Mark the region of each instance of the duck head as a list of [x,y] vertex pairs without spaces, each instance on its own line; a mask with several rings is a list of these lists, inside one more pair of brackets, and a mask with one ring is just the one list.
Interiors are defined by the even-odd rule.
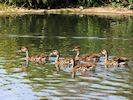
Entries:
[[21,52],[25,52],[29,50],[27,48],[23,46],[21,49]]
[[101,54],[106,55],[107,54],[107,50],[103,49],[101,52]]
[[79,52],[80,50],[80,46],[78,46],[73,49],[72,50],[72,51]]
[[59,55],[59,51],[57,50],[53,50],[50,54],[50,56],[55,55],[55,56]]

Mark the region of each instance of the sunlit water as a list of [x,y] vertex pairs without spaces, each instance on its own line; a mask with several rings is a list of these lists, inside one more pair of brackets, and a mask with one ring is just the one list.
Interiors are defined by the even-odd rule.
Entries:
[[[117,16],[108,17],[104,16],[90,16],[84,15],[80,16],[76,15],[24,15],[22,16],[0,16],[0,99],[5,100],[25,100],[52,99],[56,100],[65,99],[92,99],[113,100],[111,99],[120,100],[124,100],[133,99],[133,42],[133,17]],[[81,51],[82,54],[86,53],[99,52],[103,49],[107,49],[109,52],[110,58],[114,56],[124,56],[130,59],[128,67],[124,66],[116,68],[105,68],[103,64],[104,58],[102,57],[100,58],[101,62],[98,63],[95,71],[82,74],[77,74],[74,80],[71,76],[71,72],[63,70],[57,72],[53,62],[55,60],[55,56],[50,58],[51,62],[45,65],[38,65],[30,63],[26,69],[24,65],[25,61],[21,58],[24,58],[25,54],[16,52],[23,46],[25,46],[28,48],[31,55],[45,52],[45,53],[49,54],[53,49],[58,49],[61,53],[61,57],[73,57],[75,54],[69,51],[75,46],[81,46],[82,50]]]

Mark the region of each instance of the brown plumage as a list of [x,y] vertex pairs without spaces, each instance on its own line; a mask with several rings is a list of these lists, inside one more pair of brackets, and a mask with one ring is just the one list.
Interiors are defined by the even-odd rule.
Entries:
[[83,73],[87,71],[94,70],[96,66],[96,64],[94,63],[88,62],[90,63],[84,63],[78,64],[73,67],[72,76],[72,78],[74,78],[77,72],[83,72]]
[[84,54],[80,55],[80,47],[76,47],[71,51],[75,51],[77,53],[75,57],[75,60],[78,61],[84,61],[91,62],[95,62],[99,61],[100,55],[100,54],[93,53],[91,54]]
[[29,56],[29,52],[27,48],[26,47],[22,47],[20,51],[23,52],[27,53],[26,54],[26,61],[28,61],[39,64],[43,64],[47,63],[48,59],[49,59],[48,55],[43,53],[39,54],[36,54]]
[[60,70],[60,66],[61,67],[68,68],[66,67],[72,68],[74,63],[74,59],[72,58],[67,58],[59,59],[60,57],[60,52],[57,50],[53,50],[51,54],[49,55],[55,55],[56,57],[55,61],[55,65],[58,72]]
[[96,65],[97,64],[91,63],[87,63],[77,64],[75,60],[76,59],[71,58],[67,58],[59,59],[60,55],[59,51],[57,50],[53,50],[53,52],[49,55],[55,55],[56,57],[55,61],[55,65],[58,72],[60,69],[60,67],[64,67],[62,68],[66,67],[70,67],[72,70],[72,77],[74,78],[77,72],[84,72],[88,70],[94,69]]
[[122,65],[127,63],[128,59],[125,57],[115,57],[110,60],[108,60],[108,53],[105,49],[100,52],[105,56],[105,64],[108,65],[117,66]]
[[100,52],[105,56],[105,59],[104,64],[110,67],[111,66],[118,66],[118,62],[112,59],[110,61],[108,58],[108,53],[105,49]]
[[116,60],[119,64],[123,65],[121,64],[126,65],[129,60],[128,58],[124,57],[114,57],[112,58],[115,62]]

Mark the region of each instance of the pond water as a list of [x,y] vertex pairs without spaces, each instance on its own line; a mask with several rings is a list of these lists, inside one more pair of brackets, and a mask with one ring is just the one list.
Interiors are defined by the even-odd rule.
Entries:
[[[56,100],[69,99],[86,99],[84,100],[93,99],[111,100],[113,99],[120,100],[124,100],[133,99],[133,40],[133,17],[127,16],[114,16],[110,17],[106,16],[99,16],[77,15],[56,15],[32,15],[10,16],[0,16],[0,98],[3,100],[25,100],[52,99]],[[45,53],[49,54],[53,49],[58,49],[61,53],[61,57],[73,57],[75,54],[69,51],[75,46],[80,46],[82,49],[80,54],[89,53],[98,53],[103,49],[107,49],[109,53],[110,57],[115,56],[124,56],[130,59],[128,67],[126,66],[115,68],[110,68],[106,69],[103,65],[97,65],[95,72],[89,72],[84,75],[78,75],[74,78],[71,77],[71,73],[61,70],[60,72],[56,72],[56,69],[53,63],[49,63],[45,65],[38,65],[30,63],[26,69],[22,65],[26,62],[21,58],[24,58],[25,54],[16,52],[18,50],[23,46],[25,46],[28,48],[31,55],[45,52]],[[54,60],[55,58],[54,56],[49,59]],[[101,57],[101,61],[103,61],[104,57]]]

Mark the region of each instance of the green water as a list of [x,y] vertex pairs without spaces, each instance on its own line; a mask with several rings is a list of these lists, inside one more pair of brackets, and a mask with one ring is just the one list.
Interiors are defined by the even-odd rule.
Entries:
[[[133,17],[118,16],[114,16],[110,17],[103,16],[71,15],[24,15],[22,16],[0,16],[0,98],[3,100],[25,100],[52,99],[56,100],[69,99],[83,99],[85,100],[92,99],[113,100],[111,99],[120,100],[124,100],[133,99],[133,61],[132,63],[133,55]],[[96,72],[89,72],[84,75],[77,75],[75,79],[71,78],[71,73],[63,71],[57,72],[55,67],[52,62],[45,65],[38,65],[30,63],[27,68],[22,68],[25,61],[21,59],[25,57],[24,53],[17,53],[16,51],[20,49],[22,46],[26,46],[29,50],[30,54],[36,54],[44,52],[48,54],[54,49],[58,49],[61,53],[61,57],[73,57],[74,55],[70,50],[76,45],[80,45],[82,49],[81,52],[82,54],[86,53],[99,52],[103,49],[107,49],[110,56],[124,56],[130,59],[128,68],[127,66],[116,68],[105,69],[103,65],[96,65]],[[53,61],[56,58],[54,57],[49,58]],[[101,60],[102,62],[104,58],[102,56]]]

